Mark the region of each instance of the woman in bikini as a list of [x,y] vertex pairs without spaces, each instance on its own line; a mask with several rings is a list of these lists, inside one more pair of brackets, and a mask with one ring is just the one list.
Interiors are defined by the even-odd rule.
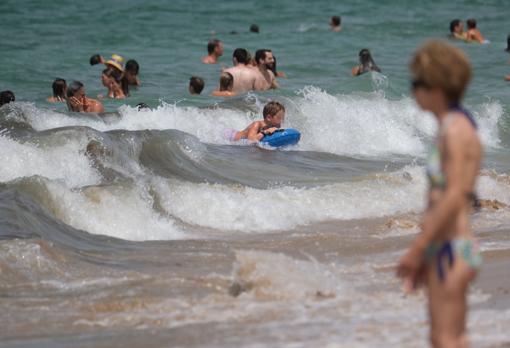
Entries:
[[431,343],[435,347],[468,347],[466,328],[467,304],[466,300],[469,284],[474,279],[481,264],[481,255],[471,230],[469,219],[475,199],[474,190],[482,159],[482,147],[476,131],[476,124],[471,115],[460,107],[460,102],[471,76],[471,68],[467,58],[458,48],[439,41],[429,41],[417,51],[411,62],[410,67],[413,77],[412,88],[415,99],[421,108],[433,113],[439,124],[437,138],[428,158],[427,171],[430,184],[427,208],[423,215],[421,226],[422,230],[399,262],[397,273],[403,279],[408,290],[414,289],[422,282],[427,288]]

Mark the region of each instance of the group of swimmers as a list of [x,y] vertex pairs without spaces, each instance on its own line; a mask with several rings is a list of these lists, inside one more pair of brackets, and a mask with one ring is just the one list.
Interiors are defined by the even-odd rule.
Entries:
[[[435,347],[468,347],[466,323],[467,305],[466,298],[469,286],[477,274],[482,262],[480,250],[470,227],[470,215],[475,196],[474,192],[483,154],[475,120],[460,104],[471,78],[471,66],[467,57],[459,48],[441,41],[434,40],[426,43],[413,56],[410,66],[412,76],[411,91],[418,105],[423,109],[432,113],[438,122],[437,138],[427,160],[427,173],[429,180],[428,204],[420,225],[420,232],[398,262],[397,275],[403,279],[408,290],[413,290],[422,285],[427,287],[428,306],[431,344]],[[238,48],[233,53],[234,67],[222,70],[219,95],[232,95],[253,90],[263,90],[278,87],[275,57],[269,49],[258,50],[253,60],[246,49]],[[230,131],[228,137],[232,141],[247,139],[251,142],[260,141],[265,135],[273,133],[281,127],[285,118],[285,107],[277,101],[271,101],[263,108],[263,120],[253,122],[242,131]],[[108,61],[96,56],[91,57],[91,64],[105,64],[102,80],[108,91],[108,96],[115,98],[127,94],[123,88],[123,81],[128,85],[139,85],[137,63],[135,71],[123,66],[121,57],[115,55]],[[102,106],[99,101],[86,97],[83,84],[75,80],[67,87],[64,80],[54,82],[54,102],[67,102],[71,111],[102,112]],[[476,28],[476,21],[468,20],[468,32],[464,34],[462,22],[455,20],[451,23],[452,38],[484,43],[484,38]],[[368,71],[380,71],[367,49],[359,53],[360,65],[352,69],[352,75],[359,75]],[[204,64],[216,64],[218,59],[223,53],[223,45],[216,39],[208,44],[208,55],[202,59]],[[0,95],[0,105],[14,101],[14,93],[4,90]],[[199,93],[204,86],[198,87],[200,80],[194,77],[190,81],[190,92]],[[333,17],[331,21],[332,31],[341,31],[340,20]],[[507,51],[510,52],[510,36]]]
[[[258,49],[253,57],[245,48],[238,48],[234,50],[232,57],[233,67],[222,70],[219,81],[219,88],[212,92],[212,96],[229,97],[244,93],[251,91],[263,91],[278,88],[277,78],[286,77],[286,74],[276,69],[276,58],[271,49]],[[370,71],[382,72],[374,61],[369,50],[365,48],[359,52],[359,64],[352,69],[352,75],[357,76]],[[202,58],[202,63],[207,64],[217,64],[219,58],[224,54],[224,47],[222,42],[216,38],[208,42],[207,47],[208,54]],[[191,76],[188,89],[191,94],[200,94],[204,88],[205,82],[201,77],[195,76]],[[332,31],[337,32],[341,31],[341,16],[332,16],[330,20],[330,26]],[[250,27],[251,32],[259,33],[259,27],[255,24]]]
[[[232,57],[233,67],[222,69],[219,81],[219,88],[212,93],[213,96],[228,97],[252,91],[263,91],[271,89],[278,88],[277,77],[285,77],[284,73],[276,71],[276,59],[271,49],[261,49],[257,50],[254,57],[244,48],[238,48],[234,50]],[[220,40],[214,39],[207,44],[208,55],[202,58],[202,63],[207,64],[217,64],[219,57],[223,55],[223,44]],[[200,94],[204,87],[204,80],[196,75],[190,78],[189,91],[192,94]]]
[[52,85],[53,95],[47,99],[48,102],[53,103],[63,102],[67,103],[69,110],[75,112],[93,112],[97,113],[104,112],[104,108],[102,104],[98,99],[106,98],[123,99],[129,96],[129,90],[130,86],[140,87],[139,70],[139,65],[136,60],[131,59],[126,62],[125,67],[123,64],[124,58],[114,53],[109,60],[105,60],[100,54],[91,55],[89,62],[91,66],[102,64],[106,67],[102,72],[101,77],[101,82],[107,89],[106,96],[99,95],[97,99],[91,98],[86,95],[85,88],[82,82],[78,81],[74,81],[68,86],[66,80],[61,78],[55,79]]
[[481,33],[477,28],[477,24],[476,19],[471,18],[466,21],[468,30],[465,33],[464,26],[463,22],[459,19],[455,19],[450,22],[450,37],[453,39],[462,40],[468,42],[487,43],[484,37]]

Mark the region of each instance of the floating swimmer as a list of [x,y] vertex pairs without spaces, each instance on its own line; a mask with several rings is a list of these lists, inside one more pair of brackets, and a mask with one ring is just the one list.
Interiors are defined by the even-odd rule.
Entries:
[[472,42],[477,42],[482,44],[487,43],[488,43],[488,41],[484,39],[483,35],[481,33],[477,28],[477,23],[475,19],[472,18],[467,20],[467,25],[468,29],[467,34],[467,39]]
[[459,19],[455,19],[450,22],[450,33],[449,37],[452,39],[467,41],[468,41],[467,33],[464,30],[463,22]]
[[228,72],[223,72],[220,77],[220,85],[219,90],[216,90],[212,92],[213,97],[214,96],[223,97],[231,97],[236,95],[233,91],[234,81],[233,75]]
[[371,71],[381,72],[380,68],[376,65],[373,59],[369,50],[365,48],[366,49],[362,49],[359,53],[359,60],[360,64],[359,65],[352,68],[351,72],[353,76],[358,76],[364,73]]
[[104,112],[104,108],[101,102],[97,100],[87,97],[85,93],[85,89],[83,83],[78,81],[74,81],[68,86],[67,93],[67,104],[69,111],[78,112],[91,112],[100,113]]
[[200,77],[196,76],[192,76],[190,79],[189,83],[188,88],[189,93],[193,95],[197,95],[201,93],[204,87],[204,80]]
[[65,80],[60,78],[56,78],[58,79],[55,79],[52,85],[53,92],[53,96],[48,98],[47,99],[48,102],[53,103],[62,102],[66,102],[66,99],[67,85]]
[[0,106],[10,103],[15,101],[15,96],[13,92],[9,90],[4,91],[0,92]]
[[225,130],[225,137],[231,141],[237,141],[242,139],[246,139],[250,142],[258,142],[262,140],[265,135],[273,134],[275,132],[279,130],[285,118],[285,109],[283,105],[276,101],[271,101],[264,106],[263,113],[263,120],[251,123],[248,127],[241,131],[236,131],[232,129]]

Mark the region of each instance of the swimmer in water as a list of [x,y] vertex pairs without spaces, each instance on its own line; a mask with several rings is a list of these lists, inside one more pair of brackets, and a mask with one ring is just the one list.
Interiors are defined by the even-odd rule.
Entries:
[[453,39],[466,41],[468,40],[467,35],[468,34],[464,32],[463,22],[459,19],[455,19],[450,22],[450,38]]
[[241,94],[255,89],[255,83],[257,79],[258,75],[258,71],[253,67],[248,65],[249,61],[248,60],[249,55],[247,50],[243,48],[236,48],[233,53],[233,65],[235,66],[224,70],[232,75],[234,80],[233,92],[236,94]]
[[115,70],[109,67],[109,68],[104,69],[102,73],[102,78],[101,76],[103,86],[107,87],[108,90],[107,95],[108,98],[118,99],[122,99],[127,98],[123,91],[120,85],[115,78],[116,74]]
[[124,58],[116,54],[113,54],[109,60],[104,63],[106,67],[106,68],[110,68],[112,71],[112,76],[116,81],[116,82],[120,84],[124,74],[124,70],[123,65]]
[[97,113],[104,112],[104,108],[101,102],[97,100],[90,98],[86,97],[84,85],[78,81],[74,81],[68,86],[67,93],[67,104],[69,111],[78,112],[92,112]]
[[257,78],[255,82],[255,90],[259,91],[263,91],[278,88],[278,83],[274,74],[270,68],[274,63],[274,57],[272,51],[268,49],[261,49],[256,51],[255,58],[256,63],[257,61],[258,71]]
[[4,91],[0,92],[0,106],[2,106],[11,102],[14,102],[15,100],[15,96],[13,92],[9,90]]
[[280,128],[285,118],[285,109],[283,105],[276,101],[271,101],[264,106],[263,113],[263,120],[251,123],[248,127],[241,131],[227,130],[225,134],[229,141],[237,141],[242,139],[246,139],[251,143],[260,141],[265,135],[272,134]]
[[220,40],[216,39],[212,39],[214,40],[209,41],[207,47],[208,55],[203,57],[202,59],[202,63],[207,64],[217,64],[218,60],[223,54],[223,44]]
[[336,32],[340,32],[342,28],[341,27],[341,17],[339,16],[332,16],[330,22],[330,26],[332,31]]
[[236,95],[233,91],[234,78],[233,78],[232,74],[231,74],[227,72],[223,72],[220,77],[220,85],[219,90],[216,90],[212,92],[212,96],[225,97],[231,97]]
[[91,66],[99,64],[105,64],[106,62],[102,56],[98,54],[94,54],[94,55],[90,57],[89,62]]
[[129,59],[126,63],[124,71],[124,76],[129,85],[136,86],[140,86],[141,84],[138,76],[139,72],[139,65],[137,61],[133,59]]
[[258,33],[256,34],[260,33],[260,30],[258,25],[256,24],[252,24],[250,27],[249,31],[253,33]]
[[202,91],[204,87],[204,81],[201,77],[193,76],[190,79],[188,89],[189,93],[193,95],[199,95]]
[[475,19],[472,18],[467,20],[467,25],[468,29],[467,34],[467,39],[472,42],[485,43],[486,43],[486,41],[481,33],[477,28],[477,23]]
[[123,76],[122,76],[120,84],[123,92],[126,97],[129,96],[129,86],[139,87],[141,83],[138,76],[139,72],[139,63],[135,60],[131,59],[126,62]]
[[381,72],[381,71],[374,61],[369,50],[367,49],[362,49],[359,53],[359,59],[360,65],[356,66],[352,68],[351,72],[353,76],[358,76],[364,73],[371,71]]
[[48,98],[47,97],[47,101],[51,103],[64,102],[66,101],[66,97],[67,87],[66,82],[64,79],[58,78],[56,79],[55,79],[52,85],[53,92],[53,96]]
[[274,62],[269,64],[268,63],[268,68],[272,71],[276,78],[285,78],[287,77],[284,71],[277,71],[277,60],[273,53],[273,58]]

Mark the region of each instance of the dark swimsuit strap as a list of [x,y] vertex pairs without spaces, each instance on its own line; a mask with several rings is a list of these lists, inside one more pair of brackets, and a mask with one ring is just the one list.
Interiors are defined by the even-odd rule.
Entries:
[[454,252],[453,247],[451,241],[446,241],[437,252],[437,271],[440,281],[444,281],[445,277],[445,272],[443,263],[445,258],[446,258],[448,262],[448,266],[450,267],[453,265],[454,259]]
[[472,125],[476,130],[478,127],[478,126],[474,118],[471,113],[459,104],[451,104],[450,106],[450,110],[452,111],[456,111],[464,115]]

